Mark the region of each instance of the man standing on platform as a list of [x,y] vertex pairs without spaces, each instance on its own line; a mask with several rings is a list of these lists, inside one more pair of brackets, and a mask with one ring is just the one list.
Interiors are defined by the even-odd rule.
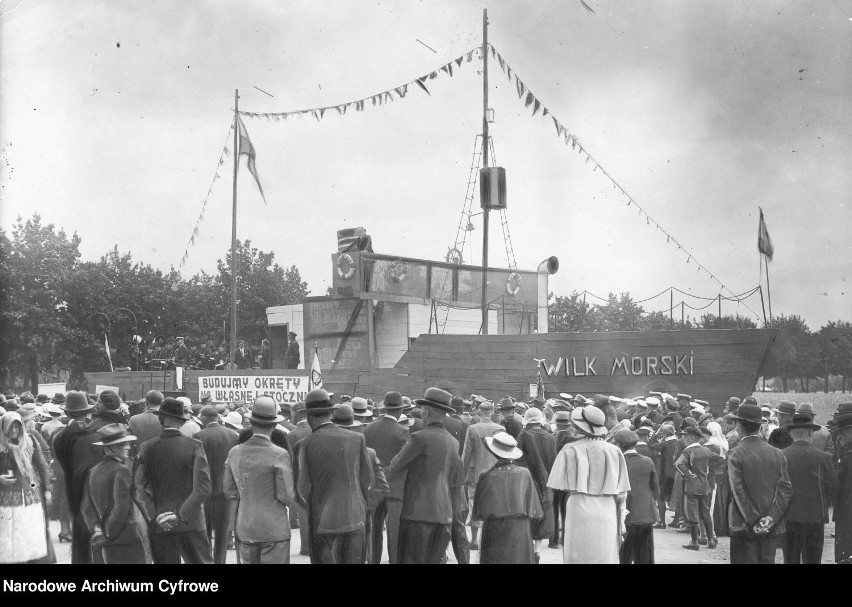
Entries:
[[[254,432],[247,441],[230,449],[224,467],[224,491],[230,499],[237,500],[235,530],[241,562],[248,564],[290,564],[290,531],[287,508],[294,500],[294,487],[289,452],[271,442],[272,433],[281,418],[276,415],[276,404],[271,397],[262,396],[255,399],[249,419]],[[227,537],[226,532],[221,539],[223,547]],[[206,429],[199,433],[200,438]]]
[[824,545],[824,525],[828,520],[828,507],[836,492],[836,474],[834,464],[830,455],[812,446],[813,433],[821,427],[813,423],[808,415],[796,414],[783,422],[794,440],[793,444],[783,450],[787,463],[788,472],[793,488],[793,495],[786,515],[785,564],[820,564]]
[[398,561],[397,546],[403,495],[406,477],[405,472],[393,474],[389,468],[392,460],[402,449],[408,439],[408,431],[397,422],[404,406],[400,392],[391,391],[386,393],[384,399],[384,415],[367,426],[364,431],[367,446],[374,449],[385,472],[390,491],[376,508],[372,524],[372,554],[371,563],[380,564],[383,548],[383,526],[387,519],[388,550],[389,562],[395,565]]
[[311,564],[363,564],[363,556],[367,497],[374,480],[364,436],[348,431],[333,424],[331,418],[333,407],[327,392],[321,388],[308,393],[305,402],[312,433],[300,441],[297,487],[298,496],[309,512],[311,542]]
[[453,521],[461,518],[465,500],[463,494],[464,479],[457,441],[447,432],[442,423],[442,418],[455,410],[451,406],[452,394],[438,388],[432,387],[427,389],[424,398],[414,401],[422,408],[423,430],[410,435],[404,447],[392,461],[389,470],[391,474],[407,473],[404,492],[398,547],[399,563],[404,564],[439,564],[444,562],[446,550],[452,536]]
[[185,367],[188,365],[189,359],[189,352],[187,347],[184,342],[184,337],[178,336],[176,339],[176,345],[172,359],[175,365]]
[[236,349],[234,362],[235,362],[237,369],[251,369],[254,363],[252,351],[247,346],[244,340],[239,340],[237,349]]
[[[494,410],[494,405],[489,401],[484,401],[479,406],[480,421],[469,426],[466,434],[462,457],[465,487],[467,491],[467,498],[471,508],[479,476],[497,464],[497,459],[485,444],[484,438],[506,430],[503,426],[490,420]],[[471,549],[478,550],[478,532],[482,525],[480,521],[471,519],[469,523],[471,528]]]
[[[214,405],[205,405],[201,410],[199,416],[203,424],[202,429],[193,437],[202,443],[209,467],[211,482],[211,491],[204,503],[207,536],[212,545],[215,564],[225,564],[229,535],[228,530],[230,518],[230,503],[223,486],[223,478],[229,451],[238,443],[238,437],[219,422],[219,415]],[[270,397],[261,397],[271,401]]]
[[292,331],[288,333],[289,340],[285,355],[285,369],[297,369],[301,361],[300,356],[300,351],[298,342],[296,340],[297,334]]
[[193,564],[211,564],[213,560],[207,536],[203,503],[210,493],[211,484],[208,464],[202,444],[181,434],[180,428],[189,417],[181,402],[173,398],[166,398],[159,410],[159,417],[163,430],[161,435],[145,443],[140,449],[135,479],[137,502],[141,504],[147,519],[151,522],[150,539],[154,564],[180,564],[181,560]]
[[741,439],[739,445],[728,453],[728,473],[732,497],[729,507],[729,519],[731,564],[774,564],[777,540],[776,536],[784,533],[784,523],[782,519],[794,491],[787,472],[787,463],[783,453],[763,441],[759,436],[762,419],[762,411],[756,403],[743,402],[734,418],[737,422],[737,431]]

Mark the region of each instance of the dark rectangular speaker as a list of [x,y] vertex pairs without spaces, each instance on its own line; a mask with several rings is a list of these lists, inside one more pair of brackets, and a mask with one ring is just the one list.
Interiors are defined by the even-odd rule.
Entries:
[[480,169],[480,201],[482,209],[505,209],[507,204],[506,195],[506,170],[502,167],[491,167]]

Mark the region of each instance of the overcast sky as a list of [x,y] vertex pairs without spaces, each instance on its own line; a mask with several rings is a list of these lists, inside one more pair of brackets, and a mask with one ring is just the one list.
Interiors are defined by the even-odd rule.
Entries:
[[[671,286],[712,298],[721,288],[694,264],[696,259],[735,293],[749,290],[759,282],[758,207],[762,205],[776,252],[770,268],[773,313],[800,313],[814,330],[829,320],[850,319],[852,278],[852,0],[765,2],[586,0],[547,1],[291,1],[194,2],[3,0],[0,4],[0,171],[3,229],[34,212],[82,238],[83,259],[96,259],[114,245],[163,270],[178,266],[215,173],[233,119],[234,89],[239,89],[241,111],[284,112],[345,103],[395,87],[430,72],[482,44],[482,8],[489,8],[489,40],[533,93],[647,212],[689,249],[679,250],[579,155],[557,137],[551,117],[532,116],[494,60],[489,62],[496,162],[507,169],[509,230],[519,268],[532,269],[545,257],[558,255],[562,266],[550,285],[558,296],[585,289],[599,295],[627,290],[640,300]],[[427,82],[431,96],[412,86],[404,99],[358,112],[273,121],[245,117],[267,202],[265,206],[243,163],[239,181],[239,237],[299,268],[313,295],[322,295],[331,281],[337,229],[364,226],[378,252],[441,260],[452,246],[463,206],[474,141],[482,122],[481,59]],[[210,195],[200,233],[182,273],[213,272],[231,243],[232,159],[227,156]],[[489,265],[506,267],[506,247],[493,213]],[[463,254],[467,263],[481,264],[482,226],[478,215]],[[669,310],[668,295],[643,304],[647,310]],[[753,314],[742,305],[723,303],[723,313]],[[759,297],[745,303],[760,314]]]

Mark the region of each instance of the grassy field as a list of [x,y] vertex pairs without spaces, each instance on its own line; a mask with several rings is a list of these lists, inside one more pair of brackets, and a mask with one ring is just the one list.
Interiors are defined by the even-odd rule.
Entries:
[[798,404],[805,402],[812,403],[816,412],[815,423],[824,424],[827,420],[831,418],[837,407],[840,402],[852,401],[852,394],[836,392],[832,393],[791,393],[769,392],[757,392],[752,395],[759,404],[771,404],[776,406],[783,400],[791,401]]

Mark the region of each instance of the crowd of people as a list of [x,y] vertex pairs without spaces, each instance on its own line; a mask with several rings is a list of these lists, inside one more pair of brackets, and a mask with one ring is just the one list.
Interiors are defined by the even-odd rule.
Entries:
[[[184,336],[177,336],[167,339],[161,335],[147,341],[137,337],[131,346],[127,361],[131,370],[171,370],[178,366],[199,370],[223,370],[229,367],[229,355],[228,346],[225,341],[218,343],[211,341],[205,343],[189,344]],[[272,369],[272,354],[269,339],[263,339],[257,347],[249,346],[245,340],[241,339],[236,343],[234,369]],[[284,367],[288,369],[297,369],[301,361],[300,351],[296,332],[289,332],[289,340],[284,356]],[[116,360],[124,360],[118,355]]]
[[684,533],[683,550],[717,549],[719,536],[729,535],[731,563],[774,563],[780,547],[785,563],[821,563],[830,508],[835,520],[835,563],[852,563],[852,402],[840,403],[831,420],[817,426],[812,404],[782,401],[776,406],[759,406],[753,398],[731,398],[714,414],[707,403],[686,394],[657,393],[633,398],[560,394],[558,398],[489,400],[476,394],[465,399],[433,386],[416,400],[392,391],[380,402],[315,389],[296,405],[279,405],[270,397],[225,403],[166,397],[153,389],[140,401],[124,403],[116,392],[0,396],[0,563],[48,563],[56,561],[48,519],[59,518],[58,542],[70,541],[72,563],[138,564],[225,563],[228,550],[235,550],[238,563],[289,563],[291,530],[299,530],[301,551],[313,563],[379,564],[386,554],[390,564],[444,563],[451,548],[458,564],[538,563],[543,542],[562,550],[564,563],[654,563],[654,533]]

